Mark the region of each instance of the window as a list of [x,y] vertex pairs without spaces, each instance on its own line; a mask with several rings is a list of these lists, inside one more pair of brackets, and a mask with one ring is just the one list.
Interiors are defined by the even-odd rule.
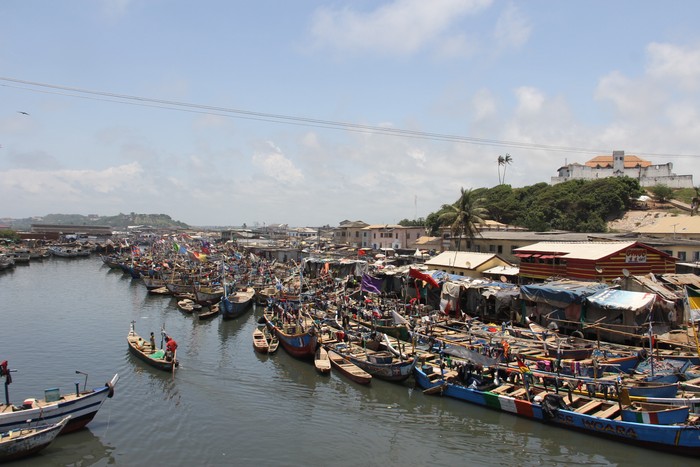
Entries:
[[521,248],[517,245],[512,245],[510,249],[511,254],[513,254],[515,249]]
[[682,261],[685,261],[686,259],[686,252],[684,251],[679,251],[678,254],[678,259]]
[[494,251],[495,253],[495,245],[491,245],[493,244],[489,245],[489,252],[493,253]]
[[497,248],[497,252],[498,254],[502,254],[503,252],[503,247],[502,245],[498,245]]
[[356,235],[354,236],[359,237],[359,231],[356,231],[355,233]]
[[696,251],[697,252],[693,252],[693,261],[698,262],[696,261],[700,261],[700,252]]

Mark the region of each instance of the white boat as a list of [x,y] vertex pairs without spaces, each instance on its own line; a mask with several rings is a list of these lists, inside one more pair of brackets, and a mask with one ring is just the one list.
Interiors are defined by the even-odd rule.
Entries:
[[[61,433],[71,432],[82,428],[91,421],[107,398],[114,397],[114,388],[119,378],[116,373],[112,379],[103,386],[90,390],[80,390],[78,382],[74,392],[61,394],[57,388],[46,389],[44,399],[26,398],[21,405],[10,405],[8,396],[4,404],[0,404],[0,432],[5,432],[26,426],[27,420],[32,420],[43,423],[57,423],[67,416],[71,417]],[[4,361],[0,373],[5,379],[10,376]]]
[[67,424],[71,416],[66,416],[57,423],[49,424],[34,425],[30,420],[25,427],[12,430],[0,434],[0,463],[23,458],[34,454],[49,446]]

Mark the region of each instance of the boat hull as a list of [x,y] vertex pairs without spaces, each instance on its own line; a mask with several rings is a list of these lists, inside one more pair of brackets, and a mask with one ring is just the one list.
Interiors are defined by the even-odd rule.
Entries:
[[69,414],[71,418],[61,431],[61,434],[72,432],[83,428],[91,421],[107,398],[111,398],[114,393],[114,387],[118,380],[118,375],[114,375],[111,381],[104,386],[78,395],[72,394],[63,396],[54,403],[40,401],[29,408],[16,411],[5,411],[6,406],[0,406],[0,432],[4,432],[25,426],[28,419],[45,423],[57,423]]
[[69,417],[64,417],[62,420],[54,424],[35,426],[10,435],[0,440],[0,463],[23,458],[33,455],[49,446],[67,424]]
[[542,411],[542,405],[487,391],[482,391],[446,382],[442,380],[432,381],[420,367],[415,367],[414,372],[415,379],[420,388],[427,389],[443,385],[442,394],[446,396],[531,419],[545,422],[581,432],[654,449],[692,456],[700,456],[700,439],[697,428],[688,426],[644,424],[601,418],[562,409],[557,410],[553,418],[547,419]]

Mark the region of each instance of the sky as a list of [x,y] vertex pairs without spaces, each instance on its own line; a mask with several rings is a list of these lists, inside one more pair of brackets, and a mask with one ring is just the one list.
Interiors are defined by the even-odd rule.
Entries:
[[[700,148],[700,2],[628,0],[553,1],[448,0],[258,1],[220,0],[4,0],[0,10],[0,218],[24,218],[55,213],[111,216],[121,213],[165,214],[196,227],[285,224],[292,226],[336,226],[344,219],[384,225],[424,217],[458,198],[461,189],[497,186],[501,178],[515,188],[549,181],[563,165],[622,150],[657,164],[672,162],[675,174],[692,175],[697,186]],[[512,164],[498,167],[498,156],[510,155]]]

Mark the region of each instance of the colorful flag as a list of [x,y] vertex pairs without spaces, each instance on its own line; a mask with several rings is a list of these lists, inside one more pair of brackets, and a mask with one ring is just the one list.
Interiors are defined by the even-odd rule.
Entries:
[[173,249],[175,253],[179,253],[180,247],[177,242],[173,242]]
[[383,281],[379,278],[375,278],[367,274],[363,274],[361,281],[361,290],[367,292],[371,293],[380,294]]
[[532,373],[529,367],[521,358],[517,358],[517,363],[518,367],[522,374]]

